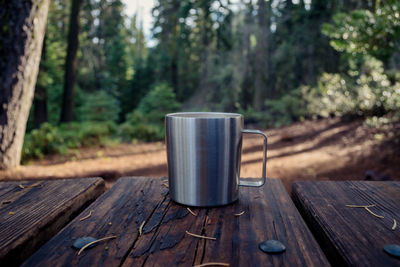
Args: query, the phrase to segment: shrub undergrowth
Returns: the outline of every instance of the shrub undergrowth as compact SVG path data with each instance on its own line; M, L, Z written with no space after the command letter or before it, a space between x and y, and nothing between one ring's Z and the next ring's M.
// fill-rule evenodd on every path
M40 128L36 129L25 135L24 144L22 154L22 161L25 162L34 158L42 158L47 154L59 154L63 155L67 154L69 150L83 147L106 146L120 142L155 141L164 139L164 118L165 114L179 110L180 104L177 100L172 88L165 84L158 84L142 99L137 108L127 115L126 121L119 126L114 122L116 120L118 111L112 112L114 105L108 105L103 110L96 100L103 100L108 97L104 92L93 95L93 103L81 110L86 110L88 114L82 117L91 119L91 121L75 122L63 124L57 126L47 123L42 124ZM101 121L108 118L114 121Z
M22 163L34 158L43 158L44 155L51 154L57 154L66 155L69 149L74 149L84 147L102 146L102 147L117 143L118 142L117 133L117 125L113 122L107 121L109 122L78 122L68 123L57 126L47 123L42 124L40 128L36 129L25 135L24 143L22 151Z

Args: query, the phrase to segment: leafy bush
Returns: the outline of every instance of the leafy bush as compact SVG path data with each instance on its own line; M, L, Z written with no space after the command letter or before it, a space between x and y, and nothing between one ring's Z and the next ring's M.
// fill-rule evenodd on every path
M294 90L278 99L270 100L266 100L265 104L267 116L266 118L267 122L267 126L280 126L289 124L300 119L300 120L307 116L307 106L305 101L299 89Z
M92 122L86 122L80 123L75 122L64 124L58 127L45 122L39 129L35 129L30 133L25 135L24 143L22 153L22 162L32 158L41 158L47 154L66 154L69 149L94 146L106 146L115 142L115 136L117 132L117 126L112 122L104 122L100 123Z
M56 127L48 123L44 123L39 129L34 129L31 133L26 135L22 151L22 161L23 161L29 158L42 158L45 154L58 153L65 153L65 150L63 146L63 138L59 135Z
M108 121L103 122L80 122L82 123L75 122L71 123L63 124L59 127L60 135L64 138L64 142L68 145L68 148L88 147L93 146L106 146L109 140L116 136L118 127L114 122Z
M104 92L99 92L91 96L90 100L88 100L82 110L87 110L85 119L93 121L75 122L69 123L56 126L46 123L39 128L26 135L22 155L22 160L25 161L31 158L40 158L47 154L57 153L61 154L65 154L71 149L83 147L100 146L106 146L114 143L118 137L125 141L130 141L137 139L145 141L160 140L164 138L164 117L166 113L178 111L180 105L177 101L173 90L165 84L160 84L147 94L140 103L137 109L127 115L127 121L118 127L113 121L99 121L107 119L117 120L119 110L115 106L117 103Z
M165 114L179 110L181 104L176 100L176 96L172 88L166 84L162 83L155 86L140 102L137 109L135 111L139 112L143 114L145 119L152 123L163 123ZM129 114L128 117L129 120Z
M332 115L342 116L345 115L371 116L376 115L382 115L390 111L400 111L400 85L398 82L392 85L387 75L384 73L383 64L377 59L367 56L359 72L354 75L332 74L324 73L320 78L316 87L305 86L301 87L302 95L307 103L309 113L313 115L319 115L325 117Z
M81 114L81 120L86 121L117 121L119 116L120 108L118 101L112 96L103 90L101 90L94 93L88 94L85 101L83 105L79 110L79 114Z
M400 21L396 16L395 10L399 6L397 0L389 0L388 3L380 5L379 12L374 13L368 10L355 10L348 14L344 13L339 13L333 16L333 24L324 24L322 30L323 33L331 38L330 44L334 48L339 51L352 54L357 53L364 54L368 54L385 61L389 59L393 53L398 52L398 44L400 33Z
M400 83L389 79L388 75L385 74L382 62L370 56L364 56L359 59L358 65L351 66L347 74L337 74L323 73L319 79L316 86L303 86L277 99L269 100L265 101L266 111L255 113L248 115L265 124L262 126L279 126L291 123L297 120L308 117L351 116L360 116L364 117L377 116L381 116L389 112L400 113Z
M165 84L158 84L143 98L139 104L137 109L127 115L127 120L119 128L119 134L124 141L130 141L137 139L145 141L162 140L164 137L164 118L165 114L177 111L180 107L180 103L176 100L176 96L172 89Z
M353 100L355 98L350 94L353 93L349 88L348 81L339 74L333 74L323 73L318 82L317 87L303 86L300 89L303 97L307 103L307 111L313 116L319 115L317 116L327 117L331 115L341 116L345 114L354 113L356 106Z

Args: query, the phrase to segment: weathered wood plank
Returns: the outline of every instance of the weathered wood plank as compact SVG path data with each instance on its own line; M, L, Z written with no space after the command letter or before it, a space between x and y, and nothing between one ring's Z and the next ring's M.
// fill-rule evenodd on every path
M399 243L400 237L400 227L392 231L393 219L400 222L400 182L388 181L381 182L361 181L346 181L342 182L326 181L319 182L297 182L293 184L293 197L298 207L332 263L339 266L400 266L400 261L386 254L383 250L384 244ZM370 208L372 212L385 218L376 217L363 208L350 208L345 205L369 205L373 204L377 205Z
M157 207L161 206L165 201L167 192L167 188L161 185L162 180L158 179L142 178L138 177L134 179L128 178L120 178L115 185L87 208L84 212L65 227L62 231L43 246L22 265L27 266L47 266L51 265L58 266L117 266L122 263L138 238L139 227L143 221L148 221L152 214L156 212ZM84 251L78 256L77 251L70 247L76 239L83 236L91 236L96 238L100 238L114 235L118 238L106 241L93 248ZM90 210L93 210L91 217L83 221L79 219L88 214Z
M160 179L144 178L122 178L113 187L83 212L82 216L94 209L92 217L86 221L80 222L76 219L72 222L28 260L23 265L80 265L95 266L99 265L114 266L190 266L207 262L226 262L234 266L261 266L268 265L291 266L325 266L329 264L287 194L280 180L269 180L263 188L241 188L240 201L228 206L216 208L191 208L198 216L193 216L186 207L175 203L168 196L168 190ZM118 237L86 251L79 256L70 246L76 238L88 235L98 238L113 235ZM278 239L287 245L287 251L281 255L267 255L258 249L258 244L265 239ZM187 235L186 231L197 234L215 237L218 240L205 240ZM143 234L139 236L139 228L144 221ZM241 216L233 216L243 210L246 212ZM112 220L112 225L107 224Z
M186 235L186 231L200 234L203 226L204 217L206 210L199 211L196 217L189 213L187 209L182 206L176 204L168 199L166 205L161 207L156 211L162 213L162 219L157 223L157 227L153 228L152 224L148 225L150 229L144 228L144 235L138 240L133 249L127 258L123 266L192 266L196 255L195 254L199 241L197 238L191 237Z
M226 262L234 266L325 266L329 265L324 255L293 204L280 180L276 179L268 179L266 184L261 189L245 187L241 188L239 201L233 205L223 208L214 208L207 211L210 222L205 225L205 235L217 237L218 241L202 241L202 249L196 260L196 264L211 262ZM266 239L277 239L286 245L286 252L279 255L269 255L259 251L258 244ZM244 211L242 216L234 216L239 214Z
M0 266L14 266L19 264L53 236L67 223L91 202L104 192L104 181L100 178L82 178L84 179L65 180L30 181L4 182L0 182Z

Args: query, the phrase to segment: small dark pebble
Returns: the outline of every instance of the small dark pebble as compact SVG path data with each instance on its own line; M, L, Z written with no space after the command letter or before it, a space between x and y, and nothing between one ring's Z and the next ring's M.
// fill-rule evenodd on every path
M89 236L87 237L83 237L79 238L73 243L72 247L78 250L80 249L89 243L90 243L97 240L98 239ZM89 248L93 247L97 245L97 243L91 245L87 248Z
M400 258L400 245L393 244L389 244L384 246L384 251L388 254L394 257L399 258Z
M259 249L266 253L281 253L285 251L286 249L285 245L280 242L281 241L273 240L267 240L259 244Z

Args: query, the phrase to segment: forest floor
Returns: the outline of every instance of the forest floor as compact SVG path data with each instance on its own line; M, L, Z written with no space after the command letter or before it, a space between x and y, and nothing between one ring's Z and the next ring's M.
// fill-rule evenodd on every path
M381 137L387 133L380 133L375 129L369 128L360 120L345 122L337 118L300 122L284 127L264 130L269 137L267 171L267 177L281 178L287 190L290 191L291 183L298 180L400 180L400 147L399 140ZM52 179L63 178L90 177L97 176L104 178L108 187L114 183L120 176L144 176L159 177L167 175L165 144L160 142L136 144L120 144L113 147L99 148L88 148L72 151L66 156L52 155L9 171L0 171L0 180ZM261 177L262 167L262 138L251 135L245 135L243 146L241 177ZM390 131L394 133L400 131L400 124L396 124Z

